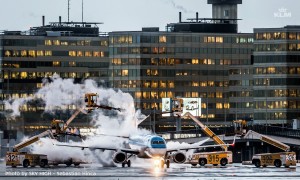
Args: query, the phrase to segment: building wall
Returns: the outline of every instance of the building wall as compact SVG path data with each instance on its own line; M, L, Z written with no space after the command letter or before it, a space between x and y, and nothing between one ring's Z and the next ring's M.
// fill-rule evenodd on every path
M109 34L110 40L110 54L112 75L110 79L113 88L118 88L126 92L131 93L135 100L136 107L142 109L145 114L151 113L151 109L155 109L159 111L161 108L161 98L167 97L171 98L178 97L202 97L202 112L201 120L210 123L228 123L235 118L252 117L252 112L250 109L253 105L251 97L253 81L252 82L251 56L253 45L253 39L252 34L227 34L205 33L193 33L187 32L183 33L165 32L142 32L113 32ZM170 126L170 130L176 126L174 119L168 120L161 119L160 124L165 127ZM183 126L189 128L192 123L183 121Z
M255 37L255 41L254 62L253 66L254 70L254 101L256 102L254 108L254 119L256 123L273 124L289 123L289 120L300 118L300 86L299 82L300 74L300 26L287 26L283 28L268 28L254 29Z

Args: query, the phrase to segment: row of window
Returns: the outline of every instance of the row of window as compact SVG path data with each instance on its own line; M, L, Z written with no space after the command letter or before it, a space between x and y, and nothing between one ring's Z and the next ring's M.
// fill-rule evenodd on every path
M281 39L296 40L300 40L300 32L287 32L289 33L283 32L267 32L263 33L257 33L255 34L256 40L277 40Z
M291 109L299 109L300 107L300 101L292 100L288 101L267 101L267 104L266 101L258 101L256 102L255 107L257 109L282 109L286 108Z
M290 43L286 44L287 43L283 44L259 44L255 45L255 50L258 51L300 51L300 44L298 43L299 44L294 43Z
M62 40L56 39L50 40L52 39L40 40L22 39L4 39L3 41L3 45L6 46L24 46L35 47L39 45L44 45L49 46L53 45L60 46L108 46L108 40L101 40L97 41L91 40Z
M300 97L300 89L277 89L275 90L255 90L253 93L255 97L263 97L267 98L278 97Z
M111 60L112 65L153 65L157 66L164 65L169 65L171 66L177 64L193 64L212 65L234 65L241 64L245 65L250 64L250 59L236 59L232 60L228 59L214 59L208 58L200 59L196 58L192 59L188 59L160 58L141 58L143 59L135 58L128 58L130 59L124 58L115 58ZM242 74L243 73L249 74L248 70L243 70Z
M98 68L109 68L109 63L107 62L84 62L68 61L64 62L66 61L3 61L2 66L2 67L7 68L29 68L48 67L79 67Z
M262 68L258 67L260 68L255 68L254 70L256 75L261 74L300 74L300 67L266 67Z
M110 49L110 54L118 55L121 54L170 54L172 55L185 53L200 54L251 54L253 49L249 48L204 48L196 47L192 48L188 47L113 47L111 48Z
M255 85L260 86L278 86L293 85L298 86L299 84L299 78L270 78L271 79L267 78L261 78L259 79L255 79L254 81Z
M7 73L6 70L3 74L3 78L6 79L34 79L38 78L51 77L55 74L61 75L60 76L60 77L65 78L80 78L97 77L101 77L107 76L107 71L103 71L85 72L13 72Z
M287 113L282 112L278 112L272 113L268 112L270 113L254 113L254 119L257 120L270 120L268 119L277 120L286 120L287 118Z
M66 56L89 57L104 57L109 55L106 52L102 51L60 51L34 50L5 50L4 53L4 57L33 57L52 56Z
M258 56L254 56L254 61L255 65L257 62L257 64L262 63L299 63L300 61L300 56L298 55L268 55L262 56L264 55L260 55Z
M232 37L222 36L195 36L197 35L189 36L183 36L163 35L135 35L137 36L129 35L114 35L110 36L110 43L113 44L123 44L144 43L166 43L170 44L179 43L204 43L202 42L209 43L253 43L253 38L251 35L247 36Z

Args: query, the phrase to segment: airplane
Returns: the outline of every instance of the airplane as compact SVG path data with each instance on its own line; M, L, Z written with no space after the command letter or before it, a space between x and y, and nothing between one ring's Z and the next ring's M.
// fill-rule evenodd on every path
M141 135L133 135L128 137L122 136L113 136L115 137L128 138L128 147L122 147L118 148L114 147L107 147L78 145L62 144L55 144L58 146L75 147L83 149L87 148L91 150L96 150L98 149L103 151L108 150L115 151L112 158L115 163L121 163L124 168L126 164L129 168L131 166L131 162L130 158L135 155L139 158L147 158L147 159L151 158L155 160L156 165L163 168L165 164L168 169L170 166L170 161L172 158L174 163L184 163L186 160L186 155L183 151L187 151L193 149L198 149L210 147L218 147L226 145L227 146L233 146L234 142L231 144L207 145L203 146L201 145L204 143L209 139L194 144L189 147L177 148L167 148L166 141L163 137L155 134L145 134Z

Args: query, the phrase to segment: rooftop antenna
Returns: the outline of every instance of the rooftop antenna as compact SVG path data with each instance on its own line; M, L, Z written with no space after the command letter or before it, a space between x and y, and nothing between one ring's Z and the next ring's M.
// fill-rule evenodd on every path
M69 17L70 5L70 0L68 0L68 24L69 22Z
M82 24L83 22L83 0L82 1Z

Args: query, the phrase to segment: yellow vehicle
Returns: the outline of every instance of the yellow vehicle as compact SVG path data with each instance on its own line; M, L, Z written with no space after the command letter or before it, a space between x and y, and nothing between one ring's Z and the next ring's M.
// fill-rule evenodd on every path
M279 168L279 167L283 166L287 168L290 166L296 166L296 156L295 152L280 152L278 153L271 153L257 154L253 156L252 160L252 164L253 164L257 167L259 167L264 166L262 167L270 166L274 166Z
M7 152L6 157L6 166L11 166L13 167L22 166L26 168L29 166L34 167L38 165L41 167L44 167L49 164L48 163L47 155L41 154L29 154L25 152Z
M204 166L207 164L212 164L216 167L219 163L221 166L225 166L232 163L232 152L230 151L217 151L215 152L208 152L194 153L189 163L193 165L191 166L196 166L198 163L200 166Z

